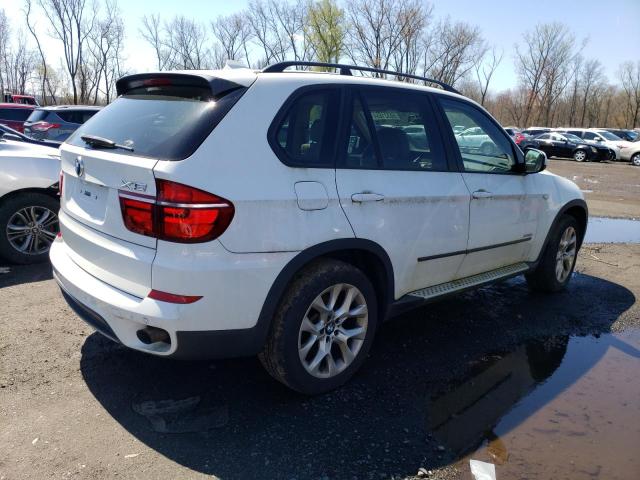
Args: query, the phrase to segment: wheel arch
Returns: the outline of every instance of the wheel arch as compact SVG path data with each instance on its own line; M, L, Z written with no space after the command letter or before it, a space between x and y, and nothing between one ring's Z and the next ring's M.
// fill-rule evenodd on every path
M4 196L0 197L0 204L9 199L28 193L38 193L46 195L54 199L59 200L58 191L58 182L46 188L35 187L19 189L8 192Z
M580 228L578 240L578 248L580 248L585 237L588 223L588 208L586 202L581 199L575 199L565 204L557 213L547 232L546 237L535 264L538 264L548 245L552 233L555 229L561 217L566 214L575 218Z
M394 276L392 263L386 251L378 244L372 241L364 239L351 238L332 240L315 245L297 254L281 271L270 288L260 313L256 327L261 347L264 343L273 317L289 285L304 268L313 262L325 258L337 259L355 266L363 271L371 281L381 304L379 310L381 319L385 317L389 307L394 302Z

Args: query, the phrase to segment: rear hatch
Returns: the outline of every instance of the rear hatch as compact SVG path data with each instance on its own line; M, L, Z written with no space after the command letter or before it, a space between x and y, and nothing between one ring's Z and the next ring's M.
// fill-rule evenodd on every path
M151 288L151 272L157 241L154 235L131 227L137 219L128 214L126 222L121 207L122 198L153 202L156 196L156 183L153 170L159 160L182 161L190 157L255 79L253 72L242 82L226 80L223 69L214 76L198 73L168 73L131 75L118 81L117 86L119 97L78 129L61 147L62 170L64 175L61 205L61 230L71 258L83 269L108 284L139 297L145 297Z

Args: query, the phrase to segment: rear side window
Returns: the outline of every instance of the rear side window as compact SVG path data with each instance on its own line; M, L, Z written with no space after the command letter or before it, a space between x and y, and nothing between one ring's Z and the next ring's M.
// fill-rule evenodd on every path
M214 96L210 89L183 85L159 85L150 87L131 88L77 129L66 142L78 146L87 146L81 137L87 135L102 137L133 148L129 155L157 158L164 160L181 160L188 157L195 151L238 100L247 89L239 87Z
M339 91L335 89L313 90L298 96L289 107L284 115L276 125L275 134L275 149L280 159L286 164L301 166L332 167L334 163L334 152L336 121Z
M583 134L583 138L587 140L594 140L600 138L598 135L592 132L584 132Z
M357 168L397 170L440 171L448 170L446 160L426 98L409 92L372 89L364 89L354 96L347 148L346 168Z
M32 111L28 118L28 122L33 122L44 121L48 115L49 113L48 111L44 110L37 109Z
M4 109L0 109L0 119L7 120L16 121L20 121L25 122L32 112L32 110L28 109L19 109L8 108Z
M84 123L82 120L82 112L76 111L70 111L60 111L56 112L57 116L61 118L65 122L70 123L74 123L79 124Z

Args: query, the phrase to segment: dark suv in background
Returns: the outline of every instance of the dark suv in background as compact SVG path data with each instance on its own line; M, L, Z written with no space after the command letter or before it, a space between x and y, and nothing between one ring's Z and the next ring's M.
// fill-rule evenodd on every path
M51 140L62 142L103 107L96 106L82 106L72 105L70 106L61 106L39 107L34 110L24 124L24 133L38 140Z

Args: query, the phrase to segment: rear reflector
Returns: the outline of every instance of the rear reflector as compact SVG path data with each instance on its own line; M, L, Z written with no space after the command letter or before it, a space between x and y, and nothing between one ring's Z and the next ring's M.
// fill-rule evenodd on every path
M228 227L234 217L234 208L232 203L227 200L207 192L185 185L165 180L157 179L156 184L157 193L156 198L124 191L119 191L121 210L126 228L134 232L163 240L181 243L194 243L210 241L220 236Z
M200 300L203 296L195 296L177 295L169 293L156 290L152 290L148 295L148 298L169 303L182 304L190 304Z

